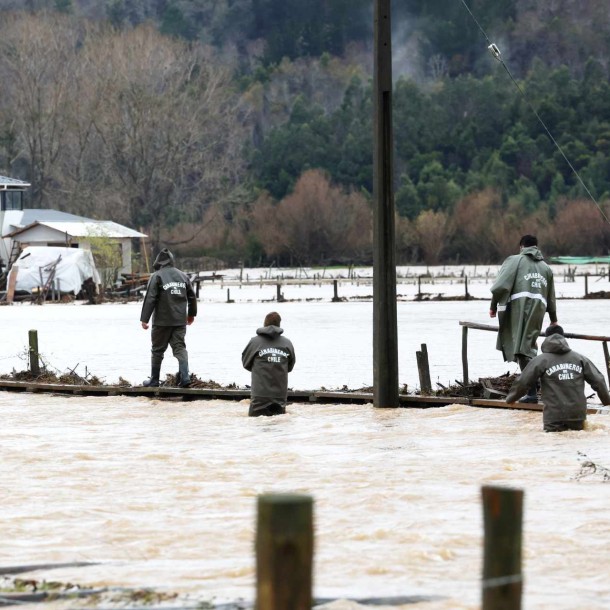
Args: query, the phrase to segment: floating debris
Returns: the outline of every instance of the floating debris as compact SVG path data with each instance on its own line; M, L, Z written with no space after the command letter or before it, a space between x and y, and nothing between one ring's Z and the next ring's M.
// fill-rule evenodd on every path
M455 384L447 387L437 381L438 390L432 393L436 396L449 397L498 398L503 398L507 395L510 388L517 377L517 374L507 372L499 377L481 378L476 382L472 382L468 384L464 384L456 380Z
M580 471L575 475L574 479L579 480L596 475L602 478L602 482L610 482L610 469L595 463L587 455L580 451L578 453L581 463Z

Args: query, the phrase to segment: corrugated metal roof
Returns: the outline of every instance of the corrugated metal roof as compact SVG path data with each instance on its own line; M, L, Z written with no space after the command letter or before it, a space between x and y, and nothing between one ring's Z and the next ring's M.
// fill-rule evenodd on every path
M4 176L0 176L0 190L24 190L30 187L31 185L30 183L16 179Z

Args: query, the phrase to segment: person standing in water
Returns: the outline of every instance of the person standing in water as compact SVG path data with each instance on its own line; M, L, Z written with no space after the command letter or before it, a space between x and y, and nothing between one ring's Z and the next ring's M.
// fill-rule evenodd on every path
M514 402L524 389L529 387L539 379L541 383L541 394L544 405L543 412L543 424L545 432L557 432L569 430L583 430L587 412L587 405L585 393L585 380L595 390L604 405L610 404L610 395L603 376L589 359L571 349L564 336L563 328L557 324L547 327L546 337L541 346L542 353L529 362L518 379L514 382L506 398L507 403Z
M557 324L556 304L553 273L551 269L546 263L538 247L538 239L532 235L524 235L519 242L520 253L508 257L503 263L498 276L491 289L492 297L489 314L493 319L498 315L499 327L497 342L497 349L502 351L505 361L517 361L522 372L531 359L537 355L537 340L543 324L545 313L549 314L551 325ZM537 385L533 385L518 402L537 403Z
M293 370L295 363L295 352L292 342L284 336L279 313L271 312L266 316L262 327L257 329L256 334L249 342L242 353L242 363L245 369L252 372L251 391L251 400L248 416L272 416L286 413L288 373Z

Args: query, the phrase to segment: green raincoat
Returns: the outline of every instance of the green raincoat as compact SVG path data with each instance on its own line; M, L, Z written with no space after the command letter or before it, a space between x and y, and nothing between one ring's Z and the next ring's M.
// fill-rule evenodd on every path
M533 358L537 353L536 342L543 324L544 316L548 310L551 322L557 322L554 284L552 270L545 262L539 249L533 246L522 249L521 254L510 256L504 261L497 278L491 289L492 299L490 308L498 313L499 329L496 348L502 351L505 361L517 361L517 354Z

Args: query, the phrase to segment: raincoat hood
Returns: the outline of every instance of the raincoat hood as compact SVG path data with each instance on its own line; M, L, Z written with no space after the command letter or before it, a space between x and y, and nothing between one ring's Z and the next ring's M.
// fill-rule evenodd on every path
M174 258L172 253L166 248L165 248L160 251L155 260L153 264L153 269L158 270L163 267L174 267Z
M544 340L541 346L541 351L545 353L565 354L571 350L564 336L556 333L551 335Z
M531 247L524 248L521 252L521 254L531 257L534 261L540 261L544 260L543 256L540 250L535 246L529 246Z
M257 335L267 336L272 339L277 337L281 335L284 331L282 328L272 325L263 327L257 329Z

